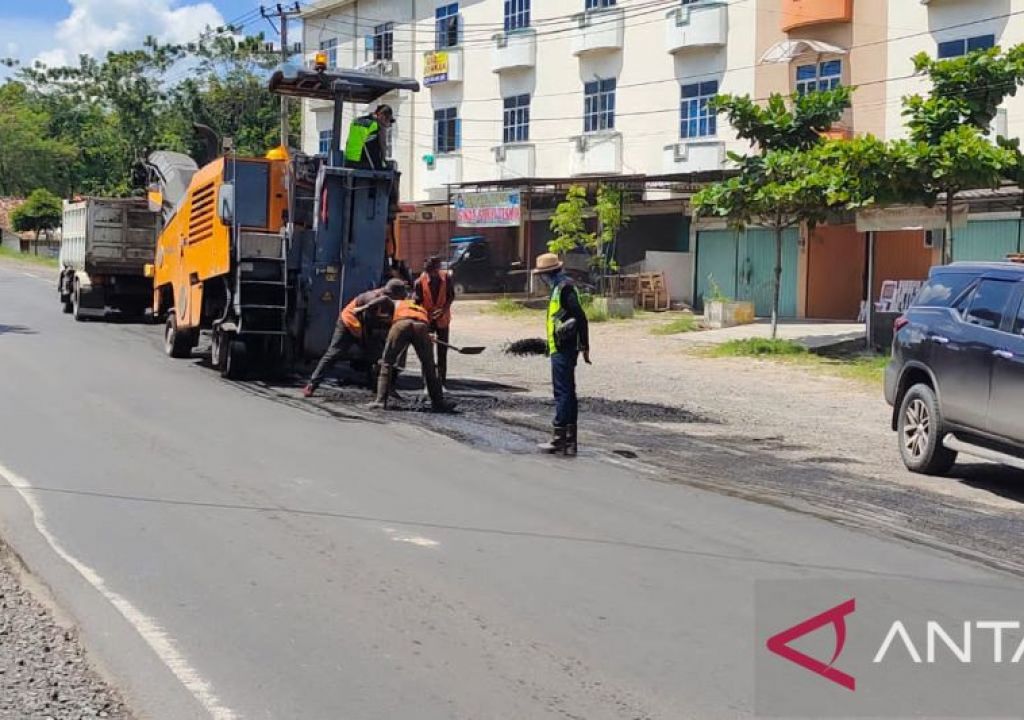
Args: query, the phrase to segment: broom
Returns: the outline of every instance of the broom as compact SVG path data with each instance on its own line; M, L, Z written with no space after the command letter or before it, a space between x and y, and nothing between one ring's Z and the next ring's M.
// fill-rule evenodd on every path
M544 339L538 338L527 338L506 343L502 348L504 353L517 356L544 355L547 353L547 343Z

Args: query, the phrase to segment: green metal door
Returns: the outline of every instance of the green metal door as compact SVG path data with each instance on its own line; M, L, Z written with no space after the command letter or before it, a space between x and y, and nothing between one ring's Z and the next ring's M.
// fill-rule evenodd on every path
M761 229L749 229L740 239L738 248L737 299L754 302L756 315L760 317L770 316L773 302L774 278L776 252L774 231ZM783 233L782 268L779 317L784 318L796 318L798 238L798 230L790 229Z
M722 293L731 298L735 298L736 294L738 233L732 230L716 230L714 231L699 231L697 241L697 255L696 288L694 296L694 305L697 310L703 310L705 296L710 294L712 280L720 288Z
M1019 252L1019 224L1017 220L990 220L988 221L970 221L966 228L954 231L953 250L953 261L1004 261L1008 253Z

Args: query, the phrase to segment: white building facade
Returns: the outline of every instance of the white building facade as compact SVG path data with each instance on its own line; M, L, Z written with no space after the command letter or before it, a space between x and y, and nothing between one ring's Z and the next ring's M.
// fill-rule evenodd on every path
M362 68L420 80L423 90L382 99L394 108L398 122L393 135L393 154L402 172L403 201L444 200L450 185L499 179L618 175L656 175L722 169L728 151L745 151L725 122L707 111L707 99L718 93L754 94L756 4L711 0L656 2L638 0L549 0L541 4L526 0L338 0L316 4L304 14L304 44L308 56L322 48L337 67ZM332 129L328 104L306 102L303 114L303 150L312 154L324 148Z

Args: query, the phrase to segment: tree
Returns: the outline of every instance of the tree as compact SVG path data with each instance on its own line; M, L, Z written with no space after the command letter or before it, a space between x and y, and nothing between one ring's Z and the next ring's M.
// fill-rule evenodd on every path
M1006 142L990 141L991 125L1005 97L1015 95L1024 78L1024 45L1019 45L1004 53L998 48L976 51L959 58L936 60L923 53L913 57L915 71L927 77L932 84L928 97L915 95L904 98L904 115L911 140L893 143L892 152L901 159L902 170L911 180L903 183L907 190L907 199L933 205L945 195L946 225L943 248L943 262L951 262L953 254L953 211L956 194L965 189L998 187L1004 177L1015 177L1020 174L1015 168L1021 156Z
M11 214L11 219L14 229L19 232L33 232L35 236L35 249L38 254L38 242L40 234L44 231L49 232L61 225L63 210L61 199L42 187L33 191L24 203L16 208Z
M26 87L22 83L10 82L0 86L0 195L24 196L34 188L45 187L60 194L67 189L66 170L77 154L76 146L61 139L50 137L47 131L51 120L50 114L33 102Z
M623 190L602 184L597 191L597 200L594 208L599 226L596 245L592 265L603 273L608 271L617 272L619 268L618 263L615 258L615 249L619 232L629 223L629 216L624 213L624 195Z
M548 250L562 257L576 248L582 248L592 251L596 244L596 233L586 231L585 215L589 209L586 186L572 184L568 189L564 200L557 205L550 222L550 227L556 236L548 242Z
M783 236L786 229L805 223L812 224L823 221L836 206L851 204L854 192L844 196L840 189L843 183L836 166L827 162L839 158L838 151L810 153L810 149L823 143L822 133L833 126L850 106L851 88L839 88L789 97L773 94L762 108L748 97L720 96L711 101L713 111L726 115L738 136L751 142L758 150L758 154L745 157L730 153L730 157L741 169L737 176L705 188L692 198L695 214L722 218L738 228L753 224L773 231L776 245L771 318L771 337L776 338L781 288ZM857 201L863 191L857 189Z

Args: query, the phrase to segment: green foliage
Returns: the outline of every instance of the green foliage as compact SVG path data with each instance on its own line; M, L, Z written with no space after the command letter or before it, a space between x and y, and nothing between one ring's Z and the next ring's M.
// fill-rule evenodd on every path
M515 316L539 312L539 310L529 308L520 302L512 298L502 297L481 311L485 313L503 316Z
M705 300L709 302L722 302L724 303L731 302L731 298L726 295L722 290L720 286L714 278L713 274L709 273L707 277L708 281L708 289L705 295Z
M592 304L584 308L584 311L590 323L600 323L608 321L610 317L607 311L606 307Z
M596 244L596 234L586 230L585 216L589 208L586 187L579 185L571 185L568 190L565 199L556 208L550 222L550 227L556 236L548 242L548 251L564 256L564 254L578 248L592 249Z
M807 348L793 341L784 339L747 338L745 339L730 340L712 349L712 355L721 357L736 356L802 356L808 353Z
M192 123L203 123L222 135L234 136L239 153L260 155L278 144L279 99L266 88L266 71L278 62L277 56L264 50L262 35L237 39L226 33L230 27L207 31L196 43L168 45L149 37L139 49L108 53L103 59L84 56L72 67L50 68L40 65L19 68L14 79L0 86L0 194L22 194L35 187L44 187L57 194L128 195L141 184L137 166L152 150L165 149L189 152L199 158L201 148L194 135ZM291 103L293 126L299 128L298 103Z
M765 105L759 105L748 96L719 95L710 102L709 107L718 114L724 114L739 137L748 140L763 153L774 150L807 148L819 142L821 133L831 128L851 105L852 87L840 87L830 90L786 97L779 94L772 94Z
M605 185L600 185L597 192L597 201L594 208L599 224L598 242L592 262L593 266L600 271L609 271L616 272L620 269L618 263L614 258L614 247L621 229L629 223L629 216L624 213L624 199L622 190Z
M57 258L40 255L36 255L24 253L4 247L0 247L0 258L5 258L51 267L57 267L59 263Z
M34 232L37 239L42 231L50 231L60 226L62 219L63 209L61 199L44 188L40 188L31 192L26 201L17 207L10 215L13 228L19 232Z
M683 315L670 322L652 327L650 330L651 334L660 336L678 334L692 332L700 329L700 325L697 319L692 315Z

